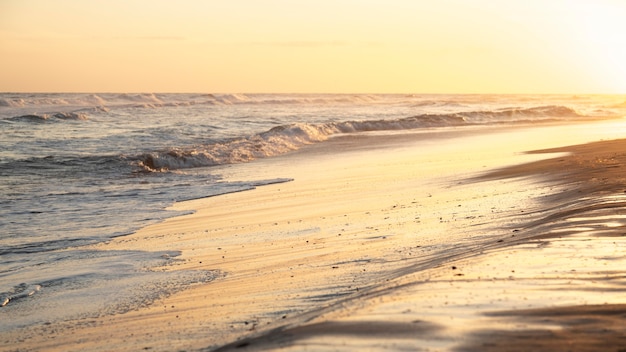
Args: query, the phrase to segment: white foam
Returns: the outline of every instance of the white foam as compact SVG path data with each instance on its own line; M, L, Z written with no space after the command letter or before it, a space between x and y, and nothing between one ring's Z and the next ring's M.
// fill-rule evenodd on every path
M573 110L562 106L544 106L527 109L506 109L498 111L479 111L464 113L419 115L398 119L332 122L319 124L296 123L277 126L265 132L246 137L196 147L189 149L172 149L165 151L146 154L140 158L139 165L151 171L161 171L247 162L260 158L275 156L299 149L303 146L324 141L333 135L339 134L375 131L408 130L421 128L446 127L502 122L515 123L516 119L523 121L544 118L549 119L581 116Z
M26 102L22 99L4 99L0 98L0 107L24 107L25 103Z

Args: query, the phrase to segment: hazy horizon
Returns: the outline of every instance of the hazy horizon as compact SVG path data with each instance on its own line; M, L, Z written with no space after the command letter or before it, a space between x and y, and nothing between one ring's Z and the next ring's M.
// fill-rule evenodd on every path
M97 94L177 94L195 94L218 95L407 95L426 96L431 95L435 96L456 95L480 96L481 95L503 95L522 96L526 95L543 96L614 96L625 95L626 93L599 93L593 92L587 93L583 92L577 93L560 93L556 92L552 93L498 93L494 92L468 93L457 93L453 92L439 93L417 92L380 93L374 92L217 92L207 91L203 92L199 91L103 91L0 91L0 94Z

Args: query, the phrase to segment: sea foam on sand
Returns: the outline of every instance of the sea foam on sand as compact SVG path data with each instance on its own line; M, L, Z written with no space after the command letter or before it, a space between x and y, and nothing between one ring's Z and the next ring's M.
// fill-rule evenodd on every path
M298 350L387 350L410 349L454 350L554 350L573 341L584 351L620 346L625 336L623 258L626 196L622 176L626 142L611 142L583 147L547 150L548 154L525 154L521 152L624 136L622 124L610 123L528 128L457 131L453 129L397 134L347 135L288 155L246 164L223 167L225 173L236 177L254 172L267 178L290 177L292 182L261 187L256 190L179 203L174 208L196 210L194 214L177 217L95 247L102 250L182 250L181 260L168 270L219 270L224 277L159 300L149 307L119 315L26 328L8 333L2 339L6 348L81 350Z

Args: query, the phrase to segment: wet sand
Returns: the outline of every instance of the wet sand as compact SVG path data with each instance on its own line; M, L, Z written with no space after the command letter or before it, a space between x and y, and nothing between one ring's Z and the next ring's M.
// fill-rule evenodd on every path
M626 203L626 140L613 140L559 148L533 151L532 154L561 152L570 153L555 158L503 168L472 179L472 182L532 177L559 188L542 197L540 208L522 216L525 220L507 227L511 235L483 245L478 252L459 253L435 268L407 273L343 306L301 325L280 329L246 340L236 342L220 350L249 348L253 350L360 350L541 351L626 351L626 345Z
M5 334L3 350L256 350L446 350L450 351L595 350L620 351L626 347L626 284L624 252L626 248L626 185L623 166L626 161L626 140L612 140L570 147L556 147L616 133L594 134L587 128L570 127L561 139L550 138L563 129L556 127L492 131L485 133L442 131L422 134L347 136L283 157L223 168L233 179L252 172L265 177L292 177L292 182L261 187L257 190L179 203L174 208L196 210L194 214L178 217L96 247L102 250L129 249L182 251L182 255L161 270L203 270L220 272L218 279L155 301L153 305L123 314L31 327ZM545 149L528 155L520 151Z

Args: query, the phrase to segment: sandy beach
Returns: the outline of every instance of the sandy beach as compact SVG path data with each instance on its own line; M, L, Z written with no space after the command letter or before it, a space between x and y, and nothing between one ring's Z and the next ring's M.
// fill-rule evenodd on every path
M0 317L0 352L28 352L407 351L467 352L534 351L626 351L626 37L626 0L530 1L526 0L372 1L160 1L0 0Z
M289 178L293 181L260 187L254 190L178 203L173 209L195 211L93 247L102 250L140 250L172 252L167 264L158 270L204 272L213 279L167 297L158 297L142 308L121 314L23 328L3 334L1 350L125 351L242 350L319 351L356 350L501 351L626 351L626 282L624 274L626 239L626 143L623 122L472 130L439 129L416 132L345 135L295 152L308 154L306 158L290 154L246 164L221 166L232 179L251 170L266 178Z

